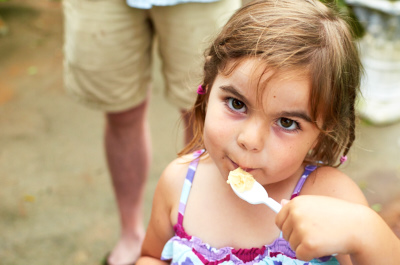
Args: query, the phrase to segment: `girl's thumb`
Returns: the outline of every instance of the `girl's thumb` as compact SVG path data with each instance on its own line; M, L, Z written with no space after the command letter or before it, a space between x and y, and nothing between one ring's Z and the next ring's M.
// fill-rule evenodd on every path
M283 206L290 202L290 201L286 199L282 199L281 202L282 207Z

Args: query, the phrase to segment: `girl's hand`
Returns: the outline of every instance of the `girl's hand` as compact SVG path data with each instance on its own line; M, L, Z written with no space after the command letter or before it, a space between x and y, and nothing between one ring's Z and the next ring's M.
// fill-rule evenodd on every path
M276 224L282 230L284 239L288 241L293 250L295 250L297 258L303 260L310 260L314 258L318 258L336 253L347 254L352 254L358 251L357 247L359 246L362 239L362 235L368 233L368 222L368 218L364 219L362 217L368 215L369 208L365 206L326 196L318 196L305 195L294 198L292 201L286 203L276 218Z

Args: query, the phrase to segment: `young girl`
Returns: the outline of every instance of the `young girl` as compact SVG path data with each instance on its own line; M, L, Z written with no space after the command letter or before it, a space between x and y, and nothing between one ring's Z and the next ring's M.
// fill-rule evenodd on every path
M359 86L361 66L348 26L335 11L316 0L266 0L252 2L236 12L211 45L206 58L203 84L199 87L197 101L194 107L195 136L191 144L184 149L180 156L167 167L161 177L155 193L151 218L138 264L364 264L400 264L400 243L390 229L378 215L368 208L366 200L359 188L351 179L336 169L339 160L343 163L354 139L355 112L354 105ZM227 182L229 172L239 167L252 174L274 200L286 202L278 215L264 205L251 205L237 197Z

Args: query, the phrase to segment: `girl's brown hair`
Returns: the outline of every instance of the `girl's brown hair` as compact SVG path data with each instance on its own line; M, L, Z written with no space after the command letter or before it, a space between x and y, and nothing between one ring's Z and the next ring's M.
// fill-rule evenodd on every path
M192 120L194 127L194 138L178 155L189 153L195 149L204 148L203 137L204 123L210 91L217 74L229 74L243 60L252 57L258 58L261 63L266 66L265 71L270 70L281 72L293 70L305 70L311 78L312 86L310 95L311 115L314 122L321 119L322 123L317 125L321 131L317 144L305 158L305 162L335 166L340 155L346 155L355 139L355 102L359 89L362 67L349 25L338 11L334 7L324 4L317 0L262 0L251 2L237 11L227 23L206 52L206 61L204 67L204 76L202 85L206 90L205 95L198 95L193 109ZM228 62L238 62L228 69Z

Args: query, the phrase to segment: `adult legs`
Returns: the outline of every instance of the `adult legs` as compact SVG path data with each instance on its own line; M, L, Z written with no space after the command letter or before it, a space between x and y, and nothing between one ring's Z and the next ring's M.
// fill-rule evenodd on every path
M143 195L150 162L150 137L147 120L147 100L148 88L151 78L151 43L153 36L153 31L147 19L147 11L128 7L125 1L89 0L64 0L63 5L65 21L65 90L80 102L106 113L105 144L106 155L114 189L121 222L121 236L108 259L110 265L130 264L138 257L144 233L143 216Z
M154 6L149 12L157 34L159 44L158 48L162 64L162 71L166 82L166 96L169 101L180 108L183 119L187 125L189 119L189 114L185 111L192 107L197 95L196 93L197 87L202 81L202 72L204 61L204 49L209 46L209 42L225 23L233 13L241 4L241 0L220 0L209 3L188 3L171 6ZM186 143L191 137L191 130L187 130L187 134Z
M121 228L121 235L117 244L111 253L108 259L109 264L117 265L131 263L137 259L140 253L141 244L144 237L143 212L144 193L145 185L148 174L151 156L151 145L149 127L147 119L147 113L148 99L146 101L131 109L123 112L106 114L105 144L106 156L115 194L120 216Z
M106 114L105 145L107 161L111 176L120 216L121 228L121 235L119 240L108 259L109 264L127 264L131 263L137 259L140 253L141 244L144 237L143 212L144 191L149 169L151 157L151 144L149 126L147 118L148 99L138 106L123 112ZM184 138L186 143L192 139L192 130L189 121L190 114L186 111L181 111L184 127Z

